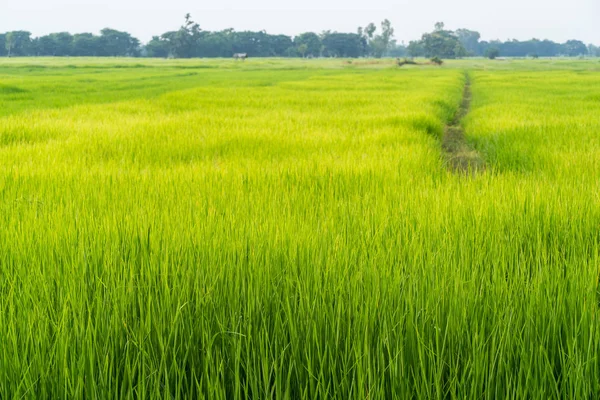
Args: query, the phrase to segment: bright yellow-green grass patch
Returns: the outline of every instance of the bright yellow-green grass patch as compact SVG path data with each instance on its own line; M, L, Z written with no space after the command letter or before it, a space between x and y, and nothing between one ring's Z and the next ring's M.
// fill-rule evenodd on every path
M597 181L600 171L599 151L600 147L600 93L596 89L600 84L600 75L594 72L582 71L551 71L541 72L530 71L526 72L509 72L477 73L474 88L473 112L469 117L467 126L476 144L499 171L525 171L538 175L550 175L554 178L562 177L569 181L590 177Z
M379 62L328 60L171 61L21 59L0 62L0 397L78 398L430 398L434 397L501 398L598 397L600 372L597 291L600 208L598 203L597 122L594 63L509 62L513 67L481 60L449 62L443 67L396 68L392 59ZM440 143L443 128L461 103L466 69L473 82L472 111L464 122L468 139L486 158L488 169L477 176L454 175L445 168Z

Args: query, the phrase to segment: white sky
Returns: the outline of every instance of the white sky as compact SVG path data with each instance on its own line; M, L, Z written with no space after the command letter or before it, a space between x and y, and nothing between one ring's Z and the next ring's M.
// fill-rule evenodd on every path
M229 28L240 30L265 30L270 33L296 34L307 31L320 32L327 29L354 33L357 27L388 18L393 23L398 41L407 41L419 38L422 33L431 30L435 22L443 21L449 29L466 28L480 31L484 40L497 39L505 40L513 38L523 40L532 38L547 39L563 42L569 39L578 39L588 43L600 44L600 0L341 0L304 0L292 2L281 0L86 0L0 0L0 32L15 30L28 30L37 36L60 31L96 33L105 27L128 31L144 42L169 30L175 30L182 24L185 13L190 12L194 20L205 30L218 30Z

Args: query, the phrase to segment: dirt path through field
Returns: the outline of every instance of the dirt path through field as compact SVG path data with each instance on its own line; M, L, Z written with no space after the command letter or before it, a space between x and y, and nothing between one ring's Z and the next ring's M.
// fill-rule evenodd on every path
M442 149L449 169L458 173L479 172L485 170L485 163L480 154L467 143L464 135L464 131L461 124L462 119L468 114L470 108L471 98L471 79L468 73L465 73L465 84L463 94L462 102L453 119L445 128L444 135L442 139Z

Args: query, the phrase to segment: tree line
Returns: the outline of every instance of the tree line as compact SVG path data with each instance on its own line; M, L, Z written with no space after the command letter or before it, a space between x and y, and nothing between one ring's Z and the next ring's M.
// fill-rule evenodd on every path
M600 46L587 45L578 40L571 40L561 44L548 40L533 39L528 41L481 41L479 32L463 29L453 31L446 29L443 23L437 23L433 31L422 35L421 40L411 41L407 46L394 40L394 29L388 19L384 20L378 27L373 23L358 28L355 33L345 33L326 31L320 33L308 32L294 36L268 34L264 31L237 31L230 29L219 31L205 31L187 14L183 25L177 30L153 37L148 43L144 44L127 32L106 28L97 35L90 33L73 34L66 32L53 33L35 38L28 31L13 31L0 34L0 56L70 56L191 58L198 57L230 57L235 53L246 53L251 57L420 57L459 58L471 56L542 57L565 56L600 56Z
M566 56L570 57L583 56L600 57L600 47L586 44L578 40L570 40L562 44L547 40L532 39L527 41L509 40L504 42L497 40L488 42L480 40L481 36L479 32L466 29L459 29L455 31L447 30L442 22L437 22L432 32L423 34L420 40L410 42L406 50L411 57L425 57L458 58L478 56L485 56L491 58L495 58L499 56L512 57L545 57Z
M89 33L71 34L67 32L52 33L41 37L33 38L30 32L24 31L14 31L0 34L0 56L93 56L102 57L129 56L133 57L140 56L143 48L139 40L128 33L106 28L101 31L99 36Z
M264 31L236 31L229 29L218 31L205 31L187 14L183 25L177 30L164 33L159 36L154 36L148 43L143 44L129 33L107 28L102 30L99 35L88 33L73 34L66 32L60 32L34 38L29 31L16 31L0 34L0 56L16 57L21 56L105 56L183 58L205 57L230 57L235 53L246 53L251 57L381 57L392 54L396 43L392 38L394 31L389 20L383 20L379 33L376 26L372 23L354 33L345 33L326 31L319 34L307 32L295 37L269 34Z

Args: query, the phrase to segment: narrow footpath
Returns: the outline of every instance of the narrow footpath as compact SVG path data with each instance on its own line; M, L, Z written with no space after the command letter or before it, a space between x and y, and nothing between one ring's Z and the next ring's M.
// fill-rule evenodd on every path
M464 131L461 123L463 119L469 112L471 100L471 79L468 73L465 73L465 84L461 104L450 124L446 125L442 142L442 148L447 165L450 170L457 173L476 173L485 170L485 164L484 160L479 153L468 144L465 138Z

